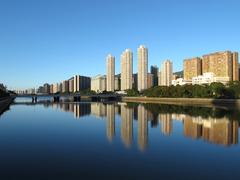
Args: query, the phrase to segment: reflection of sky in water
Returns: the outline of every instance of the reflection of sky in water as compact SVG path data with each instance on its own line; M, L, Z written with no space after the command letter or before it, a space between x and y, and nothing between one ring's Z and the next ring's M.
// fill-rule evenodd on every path
M173 178L177 177L190 178L196 174L200 177L207 178L217 175L223 178L234 176L230 171L236 170L240 159L239 155L238 132L239 123L236 118L238 114L234 114L225 110L205 108L185 108L176 106L156 105L113 104L91 103L79 103L41 104L29 105L27 99L17 99L17 104L10 107L10 111L5 112L0 118L0 141L1 145L0 154L1 161L0 165L6 176L12 171L22 177L28 167L34 177L43 168L43 174L48 172L50 177L65 177L58 176L60 172L77 177L85 176L92 177L115 177L114 174L118 174L120 170L123 177L142 178L164 177ZM21 102L27 103L28 105L21 104Z

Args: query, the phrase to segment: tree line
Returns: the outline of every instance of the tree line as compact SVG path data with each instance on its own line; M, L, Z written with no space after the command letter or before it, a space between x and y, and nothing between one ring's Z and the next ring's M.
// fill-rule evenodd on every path
M157 97L178 98L205 98L226 99L238 99L240 96L240 82L238 81L232 81L225 85L219 82L215 82L210 84L198 85L187 85L179 86L181 85L173 86L156 86L149 89L147 89L141 92L137 91L136 89L128 90L126 92L128 96L138 96Z

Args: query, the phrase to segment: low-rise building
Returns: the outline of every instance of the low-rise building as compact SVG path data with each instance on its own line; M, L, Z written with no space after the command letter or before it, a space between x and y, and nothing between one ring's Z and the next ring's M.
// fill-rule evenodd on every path
M182 78L178 78L174 80L172 80L172 85L177 86L177 85L184 86L182 85L192 84L192 81L190 80L185 80Z
M225 84L229 82L230 81L230 77L225 76L223 77L217 77L214 73L210 72L206 72L208 73L203 73L203 75L197 76L192 78L192 82L193 86L195 84L200 84L198 85L205 84L210 84L214 82L219 82Z

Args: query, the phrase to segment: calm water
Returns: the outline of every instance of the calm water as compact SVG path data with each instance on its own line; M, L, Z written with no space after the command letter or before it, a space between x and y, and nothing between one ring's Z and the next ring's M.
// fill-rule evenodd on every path
M0 179L64 179L68 180L73 179L196 179L239 179L240 160L239 127L240 113L236 110L231 110L202 107L188 107L167 105L112 103L111 104L95 103L61 103L57 104L47 103L31 104L30 100L21 98L0 116Z

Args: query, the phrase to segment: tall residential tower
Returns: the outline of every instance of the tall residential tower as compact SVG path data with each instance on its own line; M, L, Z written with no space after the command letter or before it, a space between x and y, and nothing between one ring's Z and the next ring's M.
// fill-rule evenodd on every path
M132 81L133 77L133 54L131 50L128 49L124 51L121 56L121 90L125 90L132 89L133 79Z
M141 91L147 89L147 81L148 65L148 50L145 46L141 45L140 46L138 49L138 90Z
M114 86L115 80L115 57L110 54L109 54L106 59L107 73L107 91L111 91L113 92L115 88L115 84Z
M161 67L160 84L162 86L170 86L172 83L172 77L173 73L172 62L169 60L167 60L163 62Z

